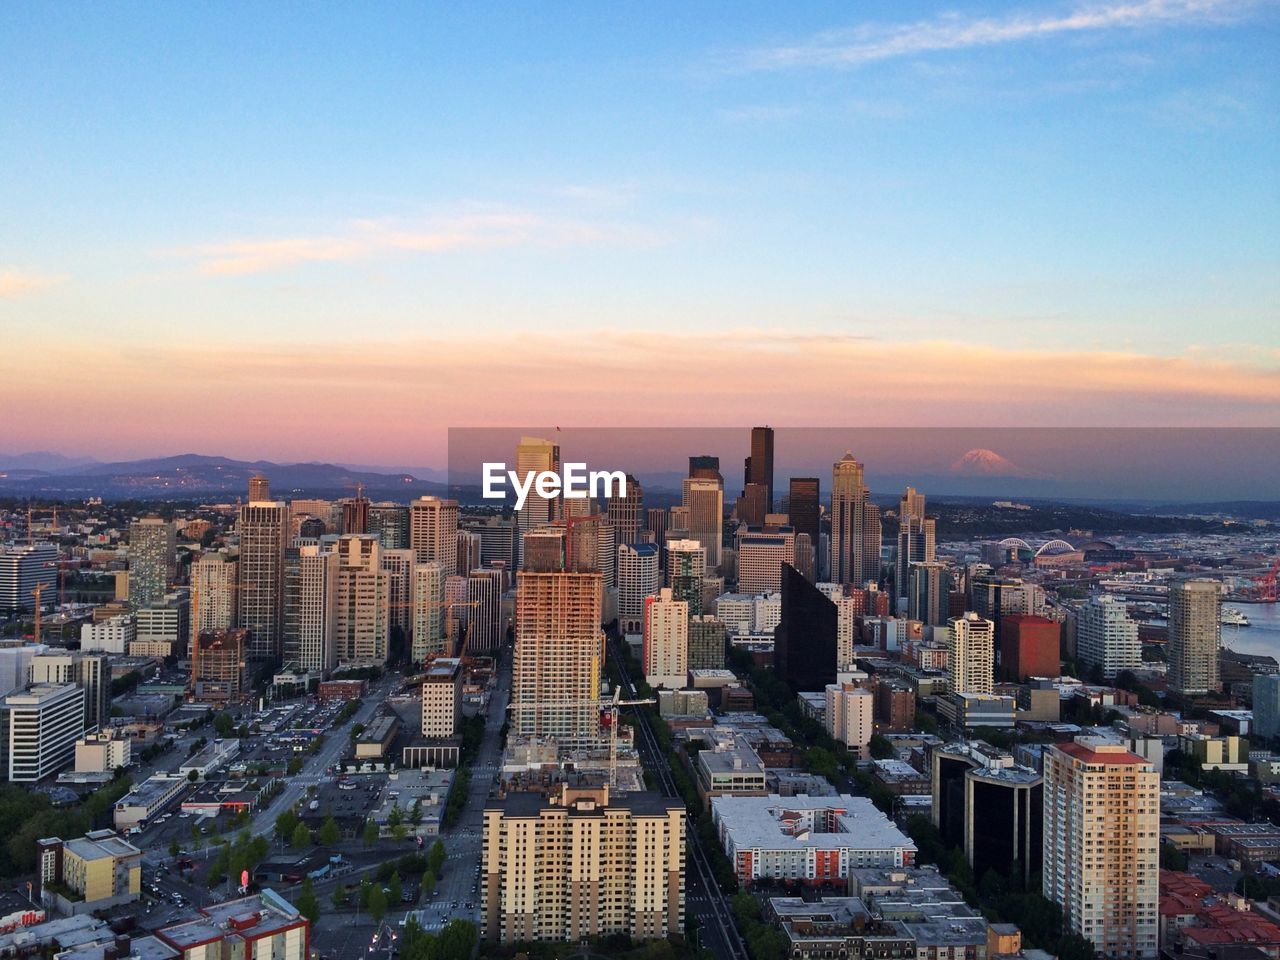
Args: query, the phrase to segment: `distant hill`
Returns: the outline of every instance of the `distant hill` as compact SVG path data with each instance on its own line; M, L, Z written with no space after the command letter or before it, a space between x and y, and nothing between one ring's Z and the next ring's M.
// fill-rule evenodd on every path
M0 495L25 495L122 498L190 498L220 495L228 499L246 495L248 478L259 472L270 480L273 496L291 498L309 494L329 497L354 495L357 483L362 484L366 495L374 499L393 498L401 501L427 493L441 493L444 485L406 473L384 473L325 463L303 463L283 464L266 461L245 462L222 457L187 454L169 457L110 463L91 462L68 464L54 469L0 469Z

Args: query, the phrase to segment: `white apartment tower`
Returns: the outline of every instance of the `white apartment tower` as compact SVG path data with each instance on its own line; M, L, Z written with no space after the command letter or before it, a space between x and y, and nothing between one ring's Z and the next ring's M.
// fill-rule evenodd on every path
M685 601L674 599L671 588L662 588L657 596L647 598L645 606L644 647L644 665L646 680L651 686L681 689L687 685L689 604Z
M948 619L948 659L952 693L983 694L989 695L993 693L994 675L995 623L969 611L961 617Z

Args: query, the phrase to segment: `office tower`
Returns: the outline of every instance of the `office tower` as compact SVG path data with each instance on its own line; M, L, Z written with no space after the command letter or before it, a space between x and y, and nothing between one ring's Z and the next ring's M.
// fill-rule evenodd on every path
M873 716L874 694L871 689L847 682L837 684L833 683L825 685L825 718L827 732L836 740L844 744L859 759L870 759L869 744L874 728Z
M530 437L522 437L517 445L515 471L521 484L528 483L530 476L548 472L559 474L561 466L560 450L558 445L548 440ZM522 536L525 531L549 524L560 518L560 506L562 502L557 495L543 497L531 486L523 507L516 512L517 525Z
M1107 957L1143 960L1157 956L1160 813L1160 777L1150 762L1117 744L1081 737L1072 743L1048 745L1044 752L1044 795L1043 896L1062 907L1066 928L1092 941L1096 952Z
M441 657L436 659L426 673L422 689L422 735L427 738L448 738L460 733L462 693L462 659Z
M878 508L869 500L869 491L864 481L864 466L848 453L833 466L830 579L834 582L862 586L868 581L878 581L881 543L881 527Z
M467 624L467 638L466 653L473 655L493 654L500 646L501 608L501 597L504 573L499 570L476 569L471 572L467 579L467 606L464 610Z
M48 542L29 545L0 548L0 616L33 610L36 586L43 585L40 600L42 608L49 608L56 600L58 550Z
M472 519L466 523L466 529L480 537L481 545L481 561L479 565L485 567L500 567L509 571L516 569L516 525L512 519L493 516L480 520Z
M229 630L207 632L199 635L193 648L193 662L192 698L198 701L221 702L244 699L250 692L247 659L250 642L247 631L243 627Z
M967 612L964 616L948 619L948 661L952 693L979 694L992 694L994 677L995 624L973 612Z
M39 683L6 695L3 706L7 714L8 735L7 752L9 781L34 783L52 775L70 764L74 758L75 742L83 736L85 721L84 690L72 683Z
M688 602L691 610L701 610L701 585L709 564L705 547L696 539L668 540L667 549L666 586L672 589L674 598Z
M838 614L835 604L791 566L784 566L783 571L780 620L775 630L775 666L779 676L797 692L824 690L827 684L836 683Z
M1280 674L1254 674L1252 682L1253 735L1260 738L1269 739L1280 735Z
M682 486L682 505L688 512L688 538L701 542L706 552L706 560L709 570L719 567L723 536L723 488L719 483L706 479L684 479Z
M643 504L643 487L633 475L626 474L623 496L607 498L606 513L609 521L617 531L618 544L630 544L636 542L639 531L644 526L645 512Z
M1026 883L1041 870L1043 847L1043 777L1035 770L1015 763L1012 757L981 741L968 743L960 742L936 748L932 751L932 819L948 843L962 848L975 876L980 878L989 868Z
M481 872L482 938L503 943L548 940L579 942L587 938L621 935L636 939L661 939L684 931L685 810L681 802L646 792L611 797L608 786L585 787L564 785L549 799L534 793L514 792L485 806Z
M602 572L598 551L601 544L600 527L604 525L603 517L596 515L579 515L564 522L565 569L571 572ZM576 505L585 501L567 501Z
M163 658L171 656L185 656L191 632L190 590L183 586L165 595L161 602L136 610L134 616L136 627L135 637L126 650L132 655Z
M602 585L599 573L543 572L522 571L517 578L516 614L512 698L514 706L512 727L518 736L546 736L564 740L594 740L599 734L598 710L583 703L598 700L605 638L600 629Z
M797 536L807 534L816 551L819 542L820 530L820 479L813 477L800 477L790 479L788 499L788 513L791 526L795 529Z
M750 485L757 485L764 489L764 513L773 513L774 493L774 433L772 428L765 426L753 428L751 432L751 453L745 464L744 488Z
M905 612L911 594L911 569L913 564L934 562L936 558L936 520L925 516L925 495L908 486L899 503L899 526L895 559L894 595L896 603L894 610L900 614Z
M968 582L969 602L968 609L996 623L995 639L998 648L1002 638L1004 615L1017 614L1044 616L1049 612L1045 591L1039 584L1026 582L1017 578L1005 578L989 574L975 574Z
M27 643L20 641L0 641L0 698L26 685L30 678L30 666L35 657L48 652L50 648L44 644Z
M342 518L340 505L327 500L299 498L289 501L289 517L309 517L320 521L324 528L318 536L326 534L340 534ZM298 536L296 525L292 520L291 533Z
M456 535L456 571L458 575L465 575L483 565L481 560L482 546L482 541L479 535L465 529L459 529Z
M97 651L114 654L126 654L129 646L136 638L136 619L131 615L118 615L98 622L82 624L80 633L81 649L87 651Z
M368 508L367 532L377 535L382 546L389 550L410 548L409 521L409 510L407 506L390 502L371 503Z
M1219 689L1220 609L1221 585L1214 580L1197 579L1172 582L1169 588L1168 644L1169 670L1169 689L1185 695L1215 692Z
M949 571L945 564L934 561L910 564L910 587L908 614L910 618L929 625L938 626L944 625L949 617L949 598L951 581Z
M443 566L436 562L414 564L412 573L413 577L412 593L413 609L411 657L414 663L422 663L429 659L446 653L444 593L445 574Z
M723 669L726 661L727 631L725 624L712 615L695 615L690 618L688 626L688 670Z
M667 532L670 526L670 514L666 508L647 508L645 512L646 522L646 529L654 535L654 542L660 546L664 544Z
M809 582L816 582L817 576L817 557L815 549L807 534L799 533L795 535L795 566Z
M655 544L625 543L617 547L618 628L622 634L638 634L643 632L645 598L657 594L661 586L661 578L658 561L658 548Z
M1005 615L1001 633L1000 657L1001 675L1006 681L1017 683L1031 677L1055 677L1060 675L1061 628L1059 623L1044 617L1021 614Z
M668 515L668 526L666 532L666 539L679 539L688 538L690 525L689 510L688 506L678 505L670 508Z
M327 525L319 518L311 516L297 517L291 513L290 520L295 539L306 540L317 540L326 535L328 531Z
M414 550L417 563L439 562L443 568L446 576L458 574L457 558L458 501L434 496L422 496L410 503L410 547Z
M716 482L723 487L723 477L720 472L719 465L719 460L718 456L703 455L689 456L689 468L688 477L696 479L708 479Z
M248 498L249 502L266 502L270 500L270 488L268 478L260 474L255 474L248 479Z
M597 539L596 548L596 570L601 573L605 589L616 587L617 539L617 531L612 524L606 521L595 523Z
M81 652L58 653L48 652L33 657L30 662L29 677L32 684L73 684L84 691L84 730L105 730L109 724L111 699L111 678L110 665L108 657Z
M795 535L791 527L783 527L774 532L764 532L758 529L739 529L736 538L738 591L750 594L779 591L781 586L782 570L784 565L795 567Z
M192 637L203 631L223 630L234 626L238 603L239 564L237 559L224 551L205 551L191 566L192 606Z
M467 578L455 575L444 578L444 607L445 615L444 626L445 648L448 656L460 655L467 625L468 601Z
M415 561L415 554L410 548L388 549L378 540L381 551L381 564L388 577L388 592L389 622L393 648L398 641L401 645L400 652L407 654L408 650L403 646L411 633L412 609L412 571Z
M286 566L284 646L284 664L301 672L324 672L333 669L337 662L337 648L335 640L339 558L331 551L317 544L306 544L289 550ZM211 628L200 632L218 634L218 628Z
M338 662L386 663L390 637L389 576L382 567L380 546L375 536L367 535L341 536L334 546L338 564L335 610L334 640Z
M645 605L644 641L643 650L645 677L650 686L680 689L686 685L688 666L688 634L689 606L686 601L674 599L671 588L662 588L657 595L647 598Z
M766 487L760 484L748 483L744 487L733 508L734 515L742 525L759 528L765 526L765 519L768 514L767 502L768 492Z
M566 528L561 525L533 528L521 537L521 569L533 572L551 572L564 571L566 567Z
M282 501L252 501L240 507L238 527L240 542L239 562L240 574L237 623L249 632L247 655L250 660L271 661L280 657L282 650L284 553L287 545L288 521L288 506Z
M176 538L173 524L157 517L148 517L131 522L129 529L129 601L135 608L150 606L161 601L173 576Z
M357 496L353 498L345 498L340 501L341 513L341 532L345 535L362 535L370 532L369 527L370 502L368 498L364 497L359 483Z

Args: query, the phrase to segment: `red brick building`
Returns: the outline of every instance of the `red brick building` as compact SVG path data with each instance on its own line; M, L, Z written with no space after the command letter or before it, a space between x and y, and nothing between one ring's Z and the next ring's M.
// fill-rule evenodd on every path
M1001 621L1000 677L1008 681L1019 682L1029 677L1057 677L1060 673L1060 624L1044 617L1021 614L1005 615Z

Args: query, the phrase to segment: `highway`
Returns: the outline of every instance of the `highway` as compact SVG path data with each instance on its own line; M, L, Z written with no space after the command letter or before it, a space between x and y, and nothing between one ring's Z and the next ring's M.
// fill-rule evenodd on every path
M747 960L746 947L734 923L730 909L714 878L714 874L691 818L686 818L686 837L691 855L686 861L686 911L691 912L697 920L700 945L710 949L719 960ZM663 796L683 800L675 786L668 764L649 725L647 714L641 708L631 708L638 734L636 745L646 769L658 778ZM624 663L610 643L610 654L625 685L630 685L631 679Z

